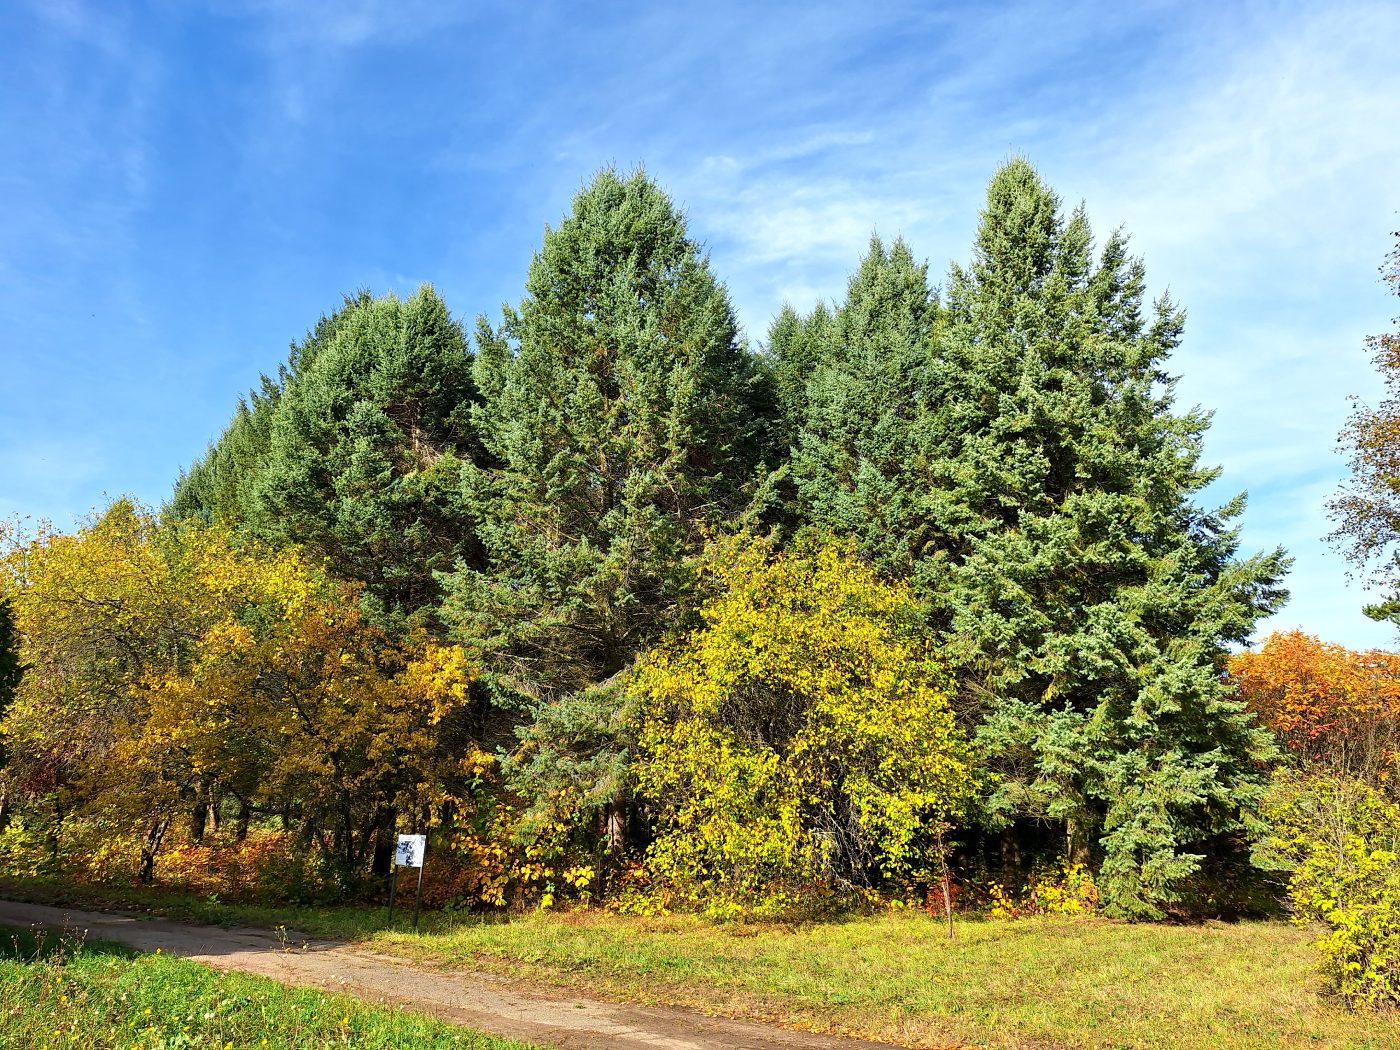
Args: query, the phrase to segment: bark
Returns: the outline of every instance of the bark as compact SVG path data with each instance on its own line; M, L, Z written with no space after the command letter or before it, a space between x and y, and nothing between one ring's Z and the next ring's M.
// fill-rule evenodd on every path
M616 857L621 856L626 849L627 827L627 800L625 791L619 789L608 807L607 820L607 838L609 851Z
M241 843L246 840L248 834L252 811L251 805L246 799L240 799L235 833L237 841Z
M154 876L155 861L162 842L170 823L168 819L161 819L152 824L142 844L138 882L145 884L151 882Z
M1066 821L1066 851L1067 859L1070 864L1082 864L1088 866L1090 859L1090 846L1088 838L1089 827L1087 821L1069 817Z
M1012 822L1000 830L1001 873L1003 886L1010 892L1017 892L1020 882L1021 860L1016 826Z

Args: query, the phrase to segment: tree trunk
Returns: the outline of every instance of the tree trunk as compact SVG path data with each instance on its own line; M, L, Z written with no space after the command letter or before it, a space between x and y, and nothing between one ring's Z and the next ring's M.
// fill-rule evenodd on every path
M620 789L615 795L608 807L607 820L607 837L609 852L615 857L621 857L626 847L627 819L627 799L625 791Z
M55 802L54 811L54 820L48 836L50 851L50 859L52 864L56 866L59 860L61 827L65 816L62 806Z
M240 799L235 833L237 841L241 843L247 839L251 817L251 804L245 799Z
M1019 891L1021 879L1021 863L1017 830L1014 823L1009 823L1000 830L1001 873L1003 887L1013 894Z
M161 819L154 823L148 831L142 846L138 882L146 884L153 880L155 860L164 836L169 826L169 819Z
M1066 820L1066 854L1068 863L1088 866L1090 859L1090 845L1088 840L1089 826L1087 820L1071 817Z

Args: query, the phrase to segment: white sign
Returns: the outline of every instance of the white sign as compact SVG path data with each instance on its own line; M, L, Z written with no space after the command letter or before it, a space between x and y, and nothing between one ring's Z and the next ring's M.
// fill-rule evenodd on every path
M422 867L426 848L426 835L419 834L415 835L399 834L397 838L395 857L395 862L398 866L413 867Z

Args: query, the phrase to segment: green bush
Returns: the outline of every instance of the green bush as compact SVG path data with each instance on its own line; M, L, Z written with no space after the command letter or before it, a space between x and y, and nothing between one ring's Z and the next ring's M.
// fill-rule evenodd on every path
M1317 941L1320 973L1330 990L1351 1005L1379 1007L1400 1004L1400 805L1376 788L1353 779L1320 776L1288 778L1277 785L1268 810L1275 829L1261 856L1270 866L1290 868L1289 895L1294 921L1301 925L1321 924L1325 931Z

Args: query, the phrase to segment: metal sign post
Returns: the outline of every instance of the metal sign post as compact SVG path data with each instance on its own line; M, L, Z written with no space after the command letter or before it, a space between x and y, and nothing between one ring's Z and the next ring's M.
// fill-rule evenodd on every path
M414 913L414 928L417 929L421 910L421 896L426 845L426 835L401 835L397 836L393 867L391 873L388 920L392 924L397 878L397 870L399 866L418 867L418 874Z

